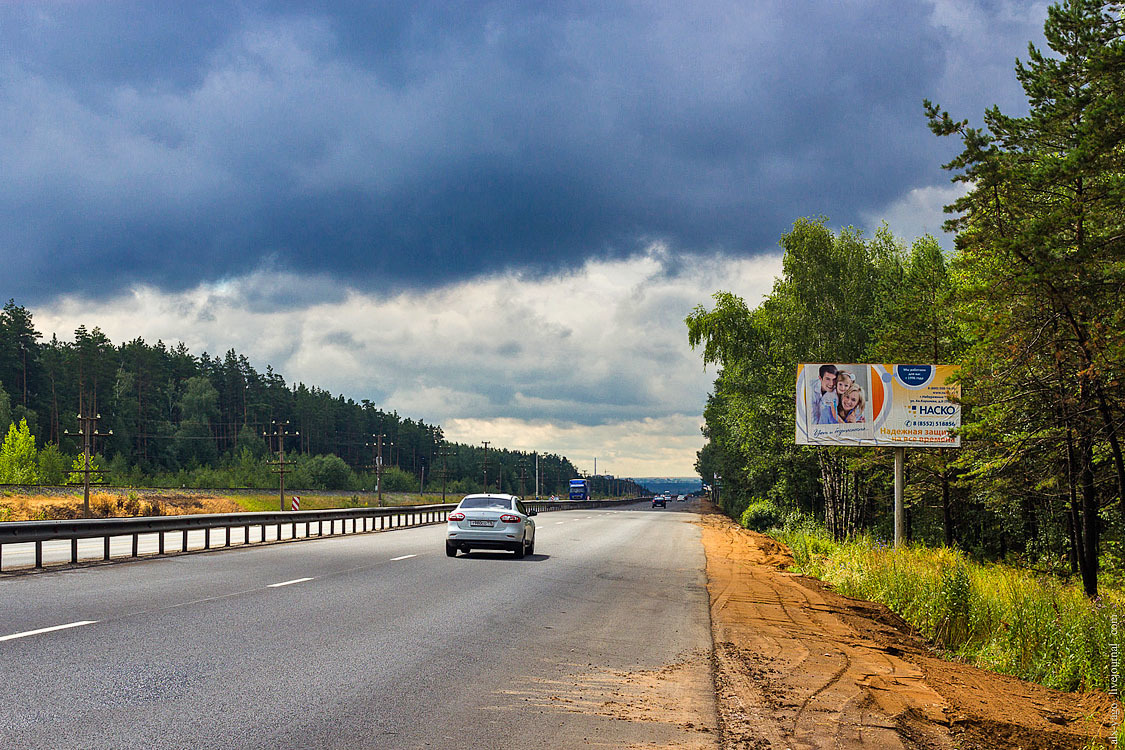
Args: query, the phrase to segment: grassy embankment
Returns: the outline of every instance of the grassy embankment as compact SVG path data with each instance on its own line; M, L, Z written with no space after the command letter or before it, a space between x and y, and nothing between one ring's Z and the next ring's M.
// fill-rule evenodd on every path
M968 560L957 549L908 547L896 550L864 538L838 545L803 530L776 535L791 548L798 571L825 580L845 595L884 603L951 656L1064 691L1110 688L1109 656L1114 632L1113 621L1124 622L1125 602L1118 592L1106 592L1098 601L1090 602L1079 587L1001 565L982 565Z
M229 493L195 491L144 490L114 492L96 491L91 493L91 514L95 517L112 517L270 511L279 510L279 496L275 493ZM81 516L83 501L81 488L67 493L0 494L0 522L76 518ZM374 507L379 503L375 493L360 493L348 495L298 491L302 510L312 510L357 507ZM383 506L393 506L441 503L441 495L409 493L383 493ZM286 506L291 502L292 493L286 493ZM460 497L447 496L447 502L455 502Z
M1125 593L1104 587L1101 596L1091 602L1076 583L1001 564L975 562L956 549L912 545L899 549L864 536L842 543L833 541L822 528L796 516L784 517L771 509L751 507L743 517L743 526L761 529L788 545L794 557L794 570L828 582L843 595L884 603L950 657L1064 691L1101 690L1111 692L1121 688L1112 672L1113 655L1119 653L1125 634ZM1125 730L1117 731L1118 744L1125 743Z

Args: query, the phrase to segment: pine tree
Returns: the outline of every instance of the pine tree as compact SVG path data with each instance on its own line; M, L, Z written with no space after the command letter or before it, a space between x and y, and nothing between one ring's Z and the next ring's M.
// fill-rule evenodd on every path
M977 469L1017 464L1030 454L1027 445L1048 439L1055 447L1054 455L1037 455L1029 478L1047 462L1062 486L1069 488L1071 532L1087 593L1095 595L1098 553L1100 493L1095 456L1104 449L1111 458L1117 499L1125 520L1125 465L1121 445L1125 328L1121 300L1125 290L1125 73L1125 32L1120 3L1068 0L1050 7L1044 29L1053 56L1030 46L1028 63L1017 62L1016 72L1030 103L1027 117L1009 117L993 107L984 114L985 129L970 128L929 102L924 103L934 133L961 136L965 150L947 166L971 189L948 209L961 215L946 224L959 231L958 245L962 252L957 272L968 295L964 309L976 343L966 370L973 398L981 404L975 428L981 436L996 436L1008 455L985 460Z

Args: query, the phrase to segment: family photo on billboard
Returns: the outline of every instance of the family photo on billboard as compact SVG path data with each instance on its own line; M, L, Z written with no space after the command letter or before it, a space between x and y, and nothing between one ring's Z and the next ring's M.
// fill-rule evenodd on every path
M812 424L824 425L839 424L852 424L866 422L865 418L867 370L866 365L860 368L846 369L845 365L822 364L818 368L818 377L811 387L810 402L812 406L809 413Z
M960 395L959 384L948 382L953 374L953 366L922 364L871 364L805 363L798 366L796 397L796 443L801 444L826 445L892 445L959 446L960 408L955 401Z
M808 435L822 441L863 439L871 435L870 392L870 368L865 365L823 363L805 366L812 372L807 371L806 418Z

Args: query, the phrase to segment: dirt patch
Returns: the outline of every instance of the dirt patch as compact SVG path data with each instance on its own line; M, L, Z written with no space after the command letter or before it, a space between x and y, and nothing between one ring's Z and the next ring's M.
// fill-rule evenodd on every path
M704 507L700 522L706 554L715 650L715 675L724 748L979 748L983 750L1081 748L1092 738L1108 736L1111 701L1107 695L1064 693L940 658L899 618L883 606L842 596L818 581L783 571L792 562L784 546L765 536L745 530L720 513Z
M662 750L669 747L687 750L716 750L718 731L710 698L712 688L710 655L706 653L690 653L673 663L655 670L627 671L600 669L581 671L565 680L535 679L522 689L496 691L506 699L496 710L522 705L553 713L574 713L630 722L666 725L675 739L663 744L639 741L624 746L631 750ZM591 746L622 747L616 744L595 743L586 743Z

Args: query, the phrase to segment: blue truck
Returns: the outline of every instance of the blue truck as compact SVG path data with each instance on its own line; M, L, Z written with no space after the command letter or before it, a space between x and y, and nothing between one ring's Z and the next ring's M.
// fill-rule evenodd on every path
M590 494L589 481L585 479L570 479L569 494L569 500L590 500Z

